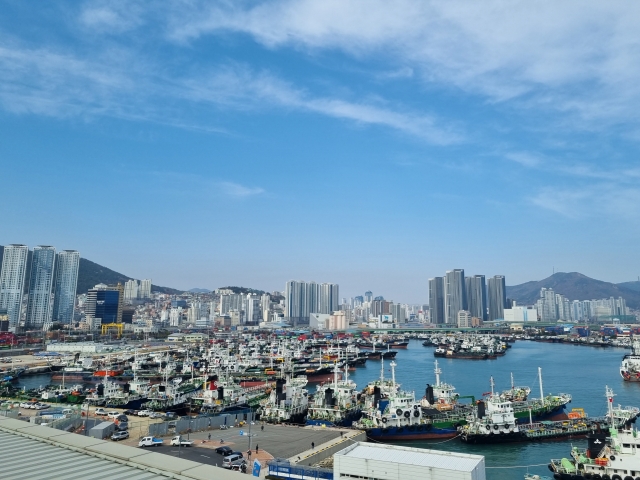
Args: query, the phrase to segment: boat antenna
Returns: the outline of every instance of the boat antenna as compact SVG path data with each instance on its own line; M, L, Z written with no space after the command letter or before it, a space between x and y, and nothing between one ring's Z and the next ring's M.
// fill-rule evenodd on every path
M538 367L539 384L540 392L540 398L542 402L544 399L543 388L542 375L541 371L541 367Z
M494 381L492 375L490 378L491 391L491 395L493 398L494 394Z
M381 372L380 376L381 384L381 386L384 380L384 356L381 356Z
M437 360L435 360L435 371L434 369L435 374L436 382L435 386L437 387L440 386L440 377L441 369L439 369Z
M511 386L512 392L513 392L515 388L514 383L514 379L512 371L511 373Z
M334 388L337 389L338 377L338 367L337 360L334 364Z

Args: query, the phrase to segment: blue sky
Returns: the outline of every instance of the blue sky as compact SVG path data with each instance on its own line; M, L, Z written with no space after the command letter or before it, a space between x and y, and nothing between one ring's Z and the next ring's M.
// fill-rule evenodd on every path
M426 302L428 278L461 267L469 274L505 274L509 285L544 278L554 271L576 271L613 283L636 279L640 271L637 252L640 233L640 118L637 107L640 100L640 5L626 2L442 2L365 0L176 2L102 1L37 3L0 0L0 243L46 244L77 249L85 257L136 278L151 278L158 284L182 288L239 285L279 291L289 279L340 283L342 296L353 296L368 290L399 302Z

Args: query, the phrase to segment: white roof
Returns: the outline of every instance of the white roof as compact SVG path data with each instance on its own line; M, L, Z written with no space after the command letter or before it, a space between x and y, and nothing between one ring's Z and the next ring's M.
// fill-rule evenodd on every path
M347 457L396 463L443 469L448 470L471 472L484 462L484 456L442 451L397 446L388 444L382 445L362 443L358 443L335 454Z

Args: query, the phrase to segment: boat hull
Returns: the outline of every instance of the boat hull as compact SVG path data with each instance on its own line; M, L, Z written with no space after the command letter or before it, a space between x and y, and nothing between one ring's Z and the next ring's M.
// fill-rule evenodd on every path
M455 438L458 434L456 425L446 426L416 425L413 427L400 427L378 428L367 429L366 432L368 438L373 440L385 442L439 439Z

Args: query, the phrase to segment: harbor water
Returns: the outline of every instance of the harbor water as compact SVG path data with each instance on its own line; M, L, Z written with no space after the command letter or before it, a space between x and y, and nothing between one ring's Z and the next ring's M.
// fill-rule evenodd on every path
M607 348L522 341L514 342L505 356L490 360L471 360L438 358L442 381L453 385L459 395L474 395L478 400L484 392L490 391L490 376L494 379L497 392L510 388L512 372L517 386L531 386L531 397L539 397L538 366L542 369L543 389L545 394L570 393L574 399L567 409L583 407L590 417L606 414L605 384L611 387L615 393L614 404L640 406L640 383L624 382L619 373L619 367L622 356L629 351L619 348ZM546 466L551 458L567 457L572 445L586 447L586 439L561 440L542 442L488 445L464 444L456 439L440 441L416 441L401 443L407 446L477 454L485 456L487 480L521 480L525 473L551 475ZM433 347L424 347L419 340L412 340L406 350L400 349L395 359L396 381L401 384L403 390L414 391L418 400L425 394L426 383L435 384ZM350 372L350 377L361 389L370 381L380 377L381 362L369 360L365 366ZM21 379L19 384L30 388L50 383L49 375L37 375ZM391 361L384 360L384 374L388 379L391 375ZM310 387L311 392L315 392L315 387Z

